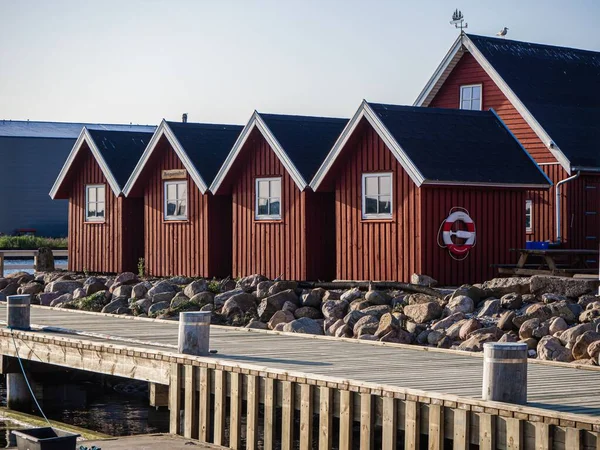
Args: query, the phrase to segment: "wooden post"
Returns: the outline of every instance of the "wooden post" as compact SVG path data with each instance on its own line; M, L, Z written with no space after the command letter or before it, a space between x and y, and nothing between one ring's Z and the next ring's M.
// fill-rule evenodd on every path
M395 450L397 445L396 442L397 425L396 420L396 403L393 397L384 397L383 400L382 423L382 450Z
M513 418L506 418L506 434L507 450L520 450L522 447L522 427L521 420ZM572 447L567 446L570 450Z
M527 401L527 345L522 343L484 343L484 360L483 381L482 398L486 400L520 404L525 404Z
M210 421L211 417L210 392L210 370L206 367L200 367L199 392L199 440L202 442L208 442L210 435Z
M332 389L322 386L319 389L320 406L319 411L319 450L330 450L332 446L332 436L333 432L332 425Z
M373 410L373 403L371 394L367 393L362 393L360 397L360 404L361 408L360 415L360 446L361 450L370 450L373 446L373 430L372 426Z
M209 355L209 346L210 328L211 312L207 311L194 311L190 312L181 312L179 318L178 351L181 353L199 356L204 356Z
M581 430L571 427L567 427L565 431L565 448L570 449L577 450L581 448L581 442L582 444L581 435Z
M4 253L0 251L0 277L3 277L4 275Z
M198 405L196 389L197 368L191 365L185 365L184 374L185 372L184 389L184 437L189 438L196 438L198 435L198 427L199 423L198 418Z
M25 294L23 295L12 295L7 297L7 327L10 328L20 330L30 330L30 294Z
M413 448L418 449L420 446L420 431L419 426L420 418L419 403L412 401L405 401L405 448Z
M292 382L286 381L282 381L282 423L281 450L292 450L293 448L294 437L293 433L294 429L294 386Z
M150 406L157 407L161 407L168 406L169 398L169 386L155 383L151 382L149 388L149 402Z
M340 393L340 400L339 443L339 450L352 450L352 436L353 414L352 408L353 406L353 399L351 391L343 390Z
M479 415L479 446L480 450L495 450L495 417L489 414L481 413Z
M454 423L453 450L468 450L470 446L469 443L469 415L470 411L465 410L461 409L454 409Z
M444 409L443 405L435 404L429 404L429 434L428 438L429 446L429 450L444 450Z
M248 375L247 380L247 410L246 421L247 425L246 434L246 450L257 450L258 424L259 396L259 386L257 376L253 375Z
M179 364L175 363L171 363L170 375L169 396L170 424L170 434L179 434L181 427L181 420L180 416L181 404L181 372Z
M312 450L312 439L313 429L312 425L313 419L312 386L307 384L306 384L301 384L300 388L301 392L300 396L301 400L300 407L300 450Z
M242 386L240 373L231 372L230 389L230 433L229 431L230 438L229 447L234 450L238 450L241 445L241 421L242 399Z
M550 429L550 425L543 422L535 422L535 450L551 450L552 446L551 436Z
M9 409L23 412L31 412L31 394L27 385L27 382L22 372L6 374L6 386L7 406Z
M226 373L222 370L215 370L214 374L215 376L215 394L214 417L214 443L217 445L224 445L225 437L226 391Z
M264 450L274 450L275 418L275 390L274 379L270 378L265 378L264 401Z

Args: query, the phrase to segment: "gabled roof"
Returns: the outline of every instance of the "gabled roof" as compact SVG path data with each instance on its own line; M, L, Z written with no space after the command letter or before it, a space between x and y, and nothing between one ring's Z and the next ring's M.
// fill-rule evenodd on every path
M463 35L458 38L414 104L425 107L431 102L456 63L465 51L470 52L565 169L569 172L582 168L600 168L600 126L600 91L597 87L600 83L600 53L598 52L472 35Z
M81 132L62 169L50 192L52 199L56 198L63 183L67 177L76 158L85 143L99 165L115 196L119 196L124 185L152 136L152 132L122 131L111 131L95 129L88 129L84 127Z
M316 190L322 182L363 118L369 122L418 187L424 184L471 185L488 186L550 187L551 183L508 129L493 111L471 111L378 104L364 101L334 146L311 183L311 187Z
M308 182L314 175L333 144L349 120L347 119L290 115L283 115L259 113L255 111L233 147L211 186L211 191L215 194L229 172L250 134L255 128L259 130L293 179L299 189L303 190L308 186Z
M127 182L123 191L126 196L130 194L161 138L165 137L181 161L202 194L206 193L208 187L216 175L229 151L241 132L243 127L238 125L231 125L173 122L163 120L153 136Z
M30 121L0 120L0 137L19 137L77 139L80 134L83 127L90 129L117 131L129 131L152 132L157 128L155 126L145 125L105 124L77 123L57 122Z

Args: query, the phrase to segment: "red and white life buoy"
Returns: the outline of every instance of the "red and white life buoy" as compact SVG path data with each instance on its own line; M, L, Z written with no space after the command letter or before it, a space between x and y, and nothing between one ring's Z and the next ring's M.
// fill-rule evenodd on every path
M473 221L466 210L458 210L452 211L456 208L453 208L448 216L442 224L441 231L444 246L441 247L447 248L450 253L459 257L467 257L469 252L474 246L476 241L476 229ZM460 222L464 223L466 230L452 231L453 226L456 222ZM455 237L465 241L462 243L458 244L453 241L452 237Z

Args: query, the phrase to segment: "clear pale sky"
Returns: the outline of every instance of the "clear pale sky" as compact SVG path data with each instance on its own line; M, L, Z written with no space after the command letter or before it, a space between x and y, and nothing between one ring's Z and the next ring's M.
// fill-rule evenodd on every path
M499 1L477 0L362 1L346 0L237 0L174 0L170 1L148 0L62 0L34 1L0 0L0 119L155 124L163 118L178 120L185 111L193 122L246 123L254 109L265 112L350 117L364 98L372 101L411 105L459 33L448 23L456 6L463 11L471 34L493 35L507 25L510 38L600 51L600 0L507 0Z

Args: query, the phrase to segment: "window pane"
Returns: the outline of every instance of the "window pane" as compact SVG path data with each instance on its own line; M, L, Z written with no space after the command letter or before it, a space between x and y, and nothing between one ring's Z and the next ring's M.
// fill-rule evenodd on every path
M271 197L275 197L280 198L281 196L281 181L279 180L272 180L274 181L270 181L270 191L269 196Z
M94 203L88 203L88 210L87 217L96 217L96 204Z
M177 199L181 200L185 200L187 197L187 187L185 183L179 183L181 184L177 184Z
M382 195L390 195L391 189L391 177L386 175L387 176L383 176L379 177L379 194Z
M177 196L177 186L174 184L167 184L167 200L175 200Z
M269 197L269 182L267 181L259 181L258 186L258 197L266 198Z
M378 177L374 176L370 176L365 178L365 195L377 195L378 193Z
M365 197L365 214L377 214L378 210L377 209L377 204L378 202L377 197Z
M91 187L89 188L88 189L88 202L95 202L96 200L96 188L92 187Z
M473 102L472 103L471 108L473 110L481 110L480 101L480 99L475 99L471 101Z
M272 215L280 215L280 199L278 198L270 198L269 201L269 214Z
M268 199L264 198L259 198L258 203L258 209L257 214L260 215L268 215Z
M186 216L186 204L185 200L181 201L178 201L177 204L177 208L176 215L179 216Z
M104 218L105 214L104 208L104 204L102 203L98 203L97 205L97 209L96 216L100 218Z
M106 201L105 200L105 188L103 187L98 187L97 190L97 201L102 202Z
M379 197L379 208L378 210L380 214L390 214L391 212L391 206L390 197L388 196L383 196Z
M167 210L166 212L167 216L174 216L176 212L177 206L177 205L175 201L168 201L167 204Z
M465 100L470 100L471 98L471 88L467 87L466 87L462 89L462 99Z
M481 97L480 93L481 89L479 86L476 86L472 88L472 99L481 99Z

